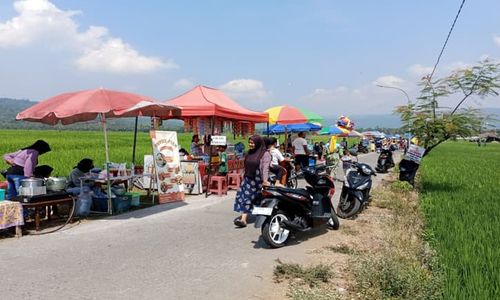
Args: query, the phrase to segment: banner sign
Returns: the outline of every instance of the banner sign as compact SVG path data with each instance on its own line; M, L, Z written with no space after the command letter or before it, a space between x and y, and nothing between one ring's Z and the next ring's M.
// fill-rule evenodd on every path
M422 158L425 152L425 148L417 146L418 145L412 144L408 149L405 156L405 159L408 160L412 161L418 164L420 164Z
M179 147L177 141L177 133L169 131L156 131L152 130L150 134L152 140L153 152L153 159L156 170L156 186L158 187L159 203L165 203L185 200L184 199L184 188L182 182L182 175L180 169Z
M227 144L227 141L226 136L212 136L211 139L211 146L223 146Z
M183 176L183 181L184 187L186 192L190 194L200 194L203 192L202 185L202 181L200 173L198 161L181 161L180 165L181 169L181 172Z

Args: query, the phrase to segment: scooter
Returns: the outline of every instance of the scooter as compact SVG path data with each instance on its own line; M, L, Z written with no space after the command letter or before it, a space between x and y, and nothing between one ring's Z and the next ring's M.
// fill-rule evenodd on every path
M390 168L394 167L394 163L392 155L393 150L389 147L390 148L382 148L377 161L376 171L380 173L387 173Z
M370 192L372 184L372 180L371 176L376 176L376 172L369 165L364 163L354 162L348 170L347 170L338 205L337 210L337 215L341 218L351 218L358 214L368 204L370 197Z
M270 247L275 248L283 247L291 237L292 232L304 232L323 225L327 224L333 229L338 229L340 224L331 201L335 191L334 183L331 177L326 175L319 175L309 170L304 170L303 172L306 182L310 185L305 188L294 189L282 187L271 186L263 189L261 199L255 205L253 209L252 214L257 216L255 223L255 228L261 228L261 232L263 239Z

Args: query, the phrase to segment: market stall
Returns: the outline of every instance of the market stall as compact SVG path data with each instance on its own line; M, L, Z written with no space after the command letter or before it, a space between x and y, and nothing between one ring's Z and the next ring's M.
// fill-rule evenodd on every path
M51 125L55 125L59 123L66 125L75 123L95 120L98 118L103 127L106 162L105 167L105 176L108 200L107 203L107 209L109 214L113 214L113 206L111 200L111 184L114 179L110 167L106 122L107 118L116 118L146 116L157 116L161 115L164 119L174 117L180 114L180 109L177 107L156 102L151 98L141 95L118 91L109 90L100 88L102 89L87 90L60 94L51 98L41 101L21 112L16 116L16 120L20 120L43 123ZM133 173L132 169L128 174ZM124 176L131 176L126 174Z
M196 135L204 136L205 144L204 155L191 155L191 160L185 160L181 167L185 170L189 169L185 177L188 182L193 182L197 179L201 181L203 186L209 185L210 177L214 172L214 164L216 164L218 159L214 146L219 145L228 145L225 141L225 134L230 133L236 136L247 136L255 133L255 123L267 123L269 114L252 111L243 107L230 98L221 91L216 89L200 85L181 95L172 99L166 101L165 104L179 107L183 110L178 118L184 120L184 132L192 132ZM232 151L232 147L228 147L228 164L243 166L238 162L238 156ZM199 188L193 188L192 190L199 190Z

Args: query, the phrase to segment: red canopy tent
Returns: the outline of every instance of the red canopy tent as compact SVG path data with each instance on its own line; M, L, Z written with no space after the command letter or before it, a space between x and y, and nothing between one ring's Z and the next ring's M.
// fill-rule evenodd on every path
M243 107L227 96L222 91L212 88L200 85L179 96L165 102L165 104L179 107L182 109L181 116L182 119L205 117L211 117L234 121L241 121L255 123L264 123L268 121L268 113L256 112Z

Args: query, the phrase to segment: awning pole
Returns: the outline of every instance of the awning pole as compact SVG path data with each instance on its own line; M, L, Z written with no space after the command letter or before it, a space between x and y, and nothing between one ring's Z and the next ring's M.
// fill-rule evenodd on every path
M132 162L135 166L136 147L137 137L138 122L138 118L136 115L135 119L134 134L133 147Z

